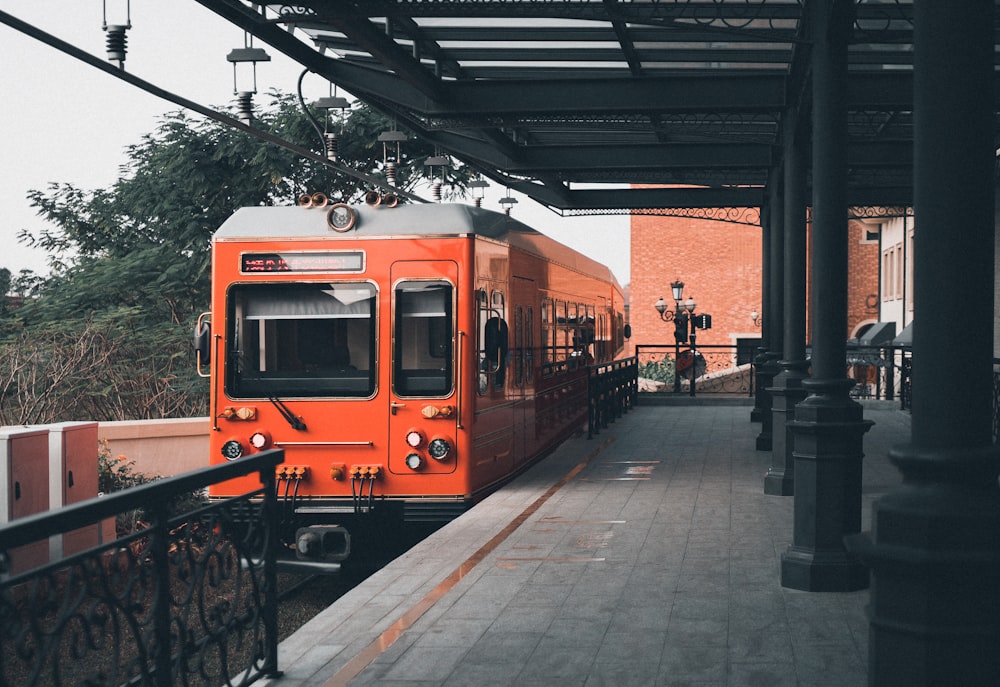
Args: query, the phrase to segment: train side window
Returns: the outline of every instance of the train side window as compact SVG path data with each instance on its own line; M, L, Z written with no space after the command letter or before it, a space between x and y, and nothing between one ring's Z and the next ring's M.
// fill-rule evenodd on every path
M514 324L515 332L514 336L515 344L514 366L515 372L515 384L519 387L524 385L524 366L525 344L524 310L520 304L515 307L515 317Z
M452 392L453 288L450 283L436 280L426 281L413 280L399 283L395 290L394 352L393 357L393 389L398 396L425 396L444 397Z
M525 365L526 381L528 385L533 384L534 380L534 337L533 332L534 328L533 307L527 307L525 334Z
M560 362L568 359L568 350L569 346L568 335L567 306L565 301L556 299L555 304L555 321L554 362Z
M553 305L551 299L547 298L542 300L541 305L541 341L542 365L548 365L554 362L553 341Z

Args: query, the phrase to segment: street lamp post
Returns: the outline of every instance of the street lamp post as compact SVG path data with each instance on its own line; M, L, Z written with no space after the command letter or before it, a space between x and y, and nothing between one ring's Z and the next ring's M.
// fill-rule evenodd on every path
M697 373L696 325L695 314L695 310L696 304L693 298L690 297L685 301L684 306L687 311L687 317L690 324L690 356L691 378L689 392L689 396L695 396L695 381Z
M697 361L696 332L697 328L707 329L711 328L711 316L707 314L695 314L696 303L692 297L683 300L683 293L684 283L676 279L671 285L672 296L675 302L675 307L672 311L668 309L668 304L661 296L654 306L663 321L675 323L675 360L674 393L680 393L680 378L679 365L680 343L687 343L690 338L691 381L689 392L691 396L695 396L695 381L697 374Z
M663 321L667 322L675 321L675 359L674 392L679 394L680 390L679 361L680 343L687 340L687 317L682 304L684 283L676 279L671 285L672 296L675 302L674 310L669 310L667 303L661 296L654 306Z

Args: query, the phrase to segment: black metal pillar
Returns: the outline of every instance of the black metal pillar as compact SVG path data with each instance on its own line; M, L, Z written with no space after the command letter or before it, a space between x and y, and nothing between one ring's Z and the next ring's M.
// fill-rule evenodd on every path
M768 179L769 200L765 202L761 209L761 260L762 268L761 291L762 296L761 311L762 323L767 321L770 316L769 310L770 306L767 298L770 276L770 252L771 214L777 210L772 207L773 196L770 192L776 182L773 170ZM768 350L767 326L761 324L761 343L754 356L753 384L754 394L754 406L751 412L750 422L761 422L763 411L763 397L766 393L766 389L762 387L757 379L759 375L759 365L763 362Z
M809 13L812 43L813 197L812 284L812 377L802 382L809 396L795 407L795 420L788 424L794 436L794 540L781 558L781 582L784 587L810 591L845 591L866 588L869 575L857 556L846 550L843 536L860 532L862 437L872 423L862 420L862 407L848 396L852 383L846 376L847 248L847 118L847 45L853 21L853 0L814 0L804 5Z
M781 356L780 327L781 315L780 298L776 297L781 291L781 247L783 239L783 221L782 196L780 186L780 174L773 174L769 186L769 222L768 241L764 248L767 255L768 272L764 284L762 309L763 315L762 335L764 346L756 361L756 378L761 431L756 440L756 450L772 450L772 399L769 391L774 377L780 370L777 363Z
M805 359L806 277L806 215L807 127L799 126L799 108L794 106L786 112L784 136L784 165L783 318L778 324L783 327L783 357L778 363L781 371L775 376L770 392L772 400L772 463L764 479L764 493L772 495L791 495L794 490L794 470L793 441L789 423L795 419L794 406L806 398L806 391L802 384L807 375L808 364Z
M892 449L889 456L902 472L903 485L875 502L871 534L853 539L872 570L868 684L922 686L947 684L969 686L1000 685L1000 492L997 481L1000 453L991 438L994 251L994 0L969 0L958 9L950 0L921 0L915 3L914 34L914 202L918 228L914 248L914 306L912 431L909 443ZM951 365L935 364L945 354Z

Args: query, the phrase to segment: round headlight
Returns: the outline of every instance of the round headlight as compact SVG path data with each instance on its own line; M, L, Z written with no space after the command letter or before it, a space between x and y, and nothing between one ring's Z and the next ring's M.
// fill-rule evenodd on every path
M405 460L407 467L413 470L418 470L421 466L423 461L419 455L415 453L411 453L406 456Z
M416 448L420 446L423 442L423 437L419 431L415 430L410 430L412 431L407 432L405 439L408 446L412 448Z
M266 449L270 444L270 440L268 436L262 432L259 431L252 434L249 439L249 443L254 449L261 450Z
M435 438L430 443L428 447L428 451L431 457L437 460L442 460L446 458L450 452L451 447L448 441L442 438Z
M243 454L243 448L239 442L235 440L229 440L222 445L221 452L224 458L231 461L240 458Z

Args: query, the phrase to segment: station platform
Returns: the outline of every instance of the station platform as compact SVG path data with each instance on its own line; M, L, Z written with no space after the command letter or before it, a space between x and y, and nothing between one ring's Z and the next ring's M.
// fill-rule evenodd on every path
M762 485L772 454L753 450L760 425L750 422L750 406L639 406L592 439L577 437L459 519L441 529L337 601L281 644L278 663L284 677L264 681L276 687L585 686L865 686L868 626L865 611L869 592L809 593L780 587L779 560L792 538L793 497L765 496ZM891 402L865 402L865 417L876 423L865 436L863 528L869 528L871 501L899 482L899 474L886 458L889 446L908 440L910 416Z

